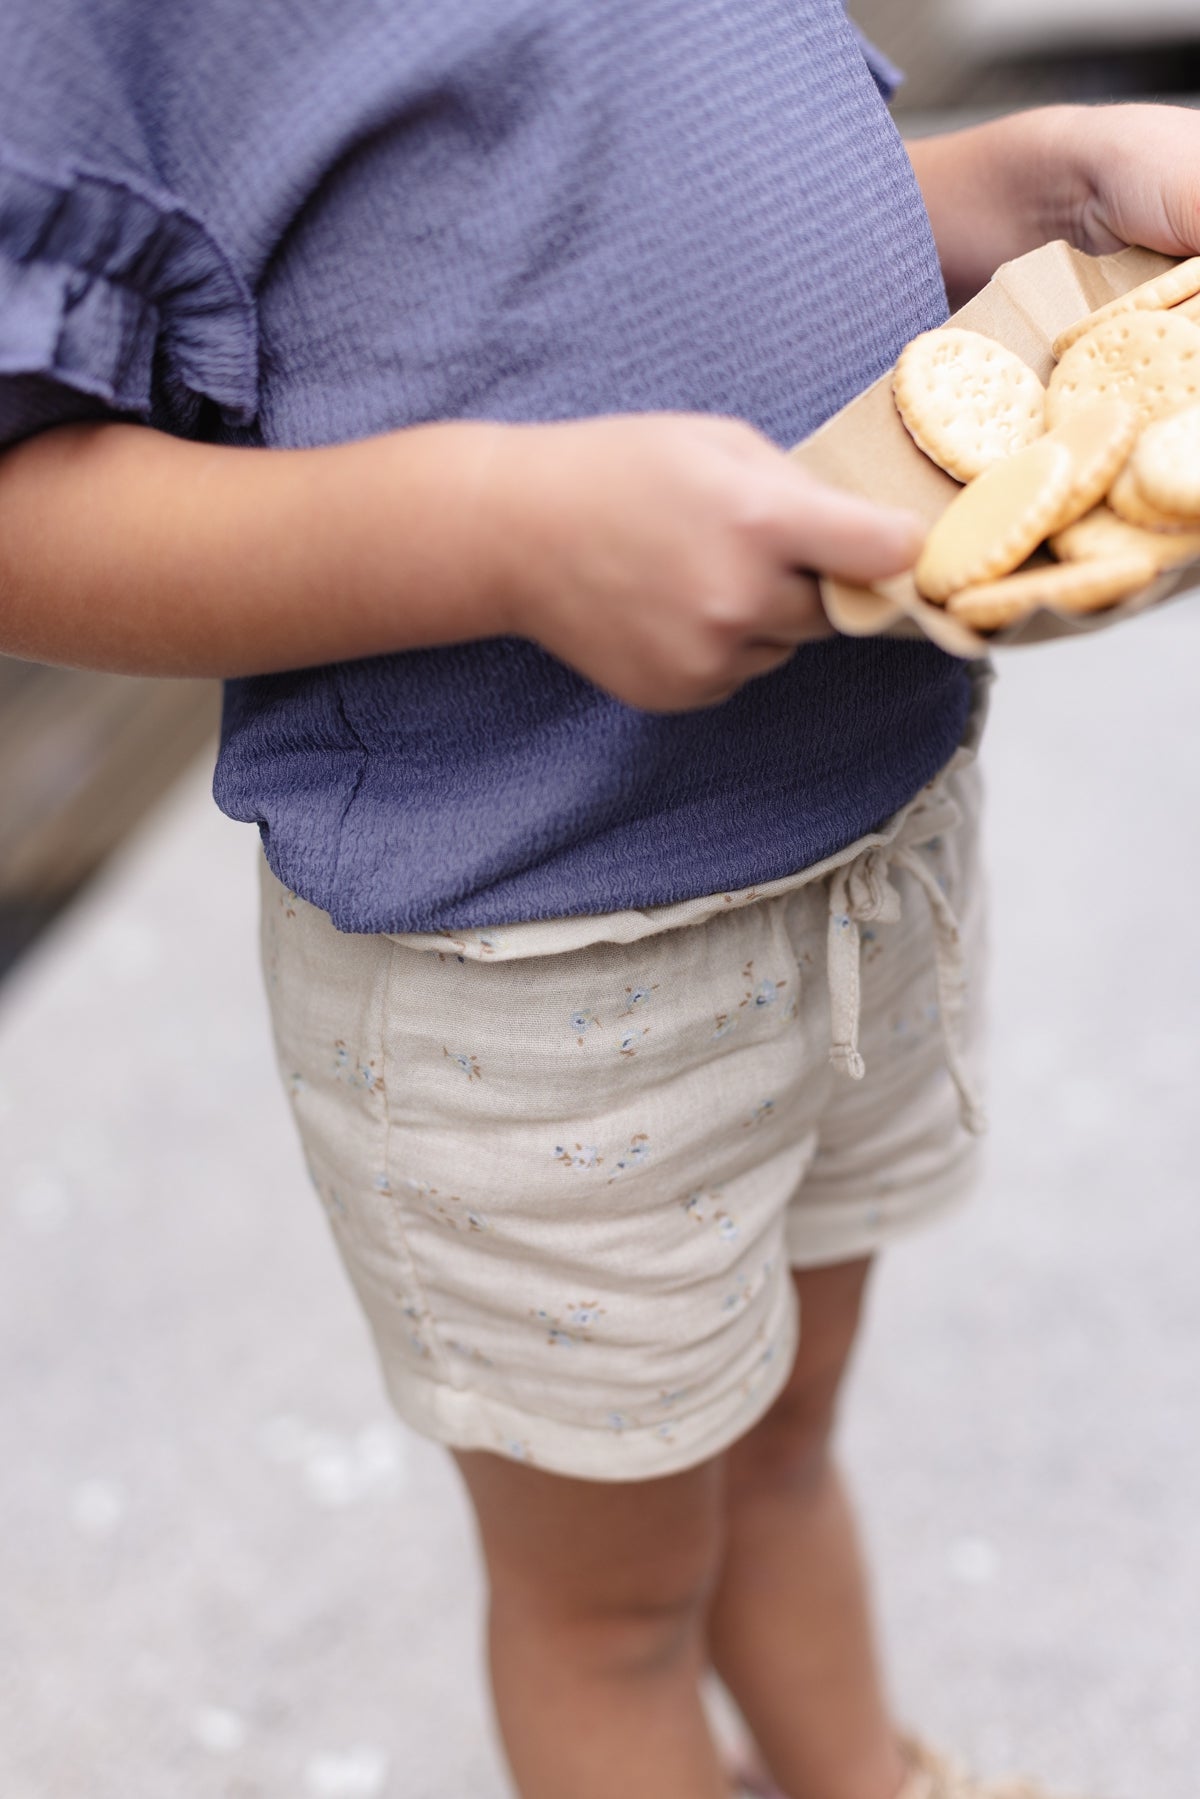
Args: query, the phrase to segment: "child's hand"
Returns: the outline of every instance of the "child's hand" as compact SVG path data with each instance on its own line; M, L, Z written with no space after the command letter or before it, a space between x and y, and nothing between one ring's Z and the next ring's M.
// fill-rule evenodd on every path
M1179 257L1200 252L1200 112L1161 104L1038 108L952 134L921 139L908 146L930 215L952 302L962 301L986 282L999 265L1058 237L1091 254L1109 253L1136 244Z
M633 706L656 711L686 710L725 700L749 679L783 666L800 643L830 634L812 569L865 582L912 566L924 535L919 520L907 513L883 508L820 484L749 426L729 419L687 415L637 415L505 429L490 475L493 529L507 538L489 547L501 568L502 608L514 633L530 637L616 697Z
M1093 254L1109 253L1134 244L1181 257L1200 252L1200 114L1191 108L1145 104L1083 109L1074 126L1083 185L1072 242Z

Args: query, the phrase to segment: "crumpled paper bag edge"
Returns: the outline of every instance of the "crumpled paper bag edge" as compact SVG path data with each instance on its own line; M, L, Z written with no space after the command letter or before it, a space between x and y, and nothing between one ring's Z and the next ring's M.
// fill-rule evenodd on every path
M1176 259L1137 248L1093 258L1059 240L1002 266L979 294L953 315L949 323L993 337L1029 362L1045 380L1053 366L1052 341L1065 326L1172 265ZM984 637L919 595L910 573L863 587L823 574L819 580L822 602L832 625L843 635L926 638L950 654L974 660L998 647L1019 647L1107 628L1200 585L1199 557L1111 607L1084 614L1068 614L1043 606L1014 626ZM864 496L916 509L930 526L961 487L917 448L894 409L890 370L790 452L811 473Z

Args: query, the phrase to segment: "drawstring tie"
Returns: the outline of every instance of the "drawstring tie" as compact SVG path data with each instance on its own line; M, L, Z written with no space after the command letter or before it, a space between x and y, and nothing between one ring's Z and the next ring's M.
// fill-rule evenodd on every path
M916 851L959 821L958 807L944 791L935 791L914 806L891 842L870 847L832 873L829 904L828 971L832 1026L831 1061L835 1067L855 1080L863 1078L865 1066L858 1044L861 1003L861 924L898 922L901 914L900 894L888 878L892 866L906 870L923 890L930 908L934 936L939 1013L947 1066L959 1096L960 1114L965 1128L976 1136L986 1130L986 1114L966 1068L961 1040L966 982L960 927L931 867Z

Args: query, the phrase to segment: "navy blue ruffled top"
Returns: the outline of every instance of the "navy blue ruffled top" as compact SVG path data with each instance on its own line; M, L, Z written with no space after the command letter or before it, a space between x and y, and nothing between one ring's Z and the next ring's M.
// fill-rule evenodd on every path
M914 177L884 105L893 74L847 23L838 0L343 0L6 0L0 12L0 445L71 419L122 417L188 437L263 447L333 444L432 419L535 420L665 408L739 415L785 447L808 433L889 366L906 340L946 316L940 271ZM679 716L648 715L623 706L531 643L509 637L228 682L214 795L227 813L256 824L275 872L347 931L420 931L625 909L734 889L799 870L845 846L905 803L952 754L968 713L967 670L923 642L837 640L808 648L722 705Z

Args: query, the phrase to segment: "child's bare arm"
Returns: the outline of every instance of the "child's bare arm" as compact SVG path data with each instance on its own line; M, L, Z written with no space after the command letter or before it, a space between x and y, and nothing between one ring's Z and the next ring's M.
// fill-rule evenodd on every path
M952 299L964 298L985 284L1000 264L1059 237L1094 255L1138 244L1182 257L1200 250L1200 114L1191 108L1161 105L1038 108L960 132L913 141L907 146L925 199Z
M913 519L820 486L750 428L731 420L656 414L524 427L466 422L421 426L346 445L301 451L238 449L183 442L138 425L61 426L0 455L0 650L50 662L163 675L263 673L510 632L531 637L628 703L666 711L709 703L785 660L800 641L827 633L814 583L798 572L816 567L867 580L911 564L920 542Z
M0 456L0 649L36 660L160 675L235 675L300 667L397 648L484 635L499 625L493 598L466 551L473 492L490 452L491 427L435 427L327 449L268 452L188 443L138 425L111 424L60 426Z

